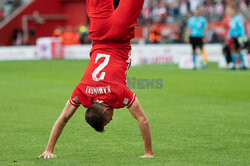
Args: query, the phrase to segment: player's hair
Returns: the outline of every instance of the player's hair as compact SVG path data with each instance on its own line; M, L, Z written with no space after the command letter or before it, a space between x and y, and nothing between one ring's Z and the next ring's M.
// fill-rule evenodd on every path
M100 132L104 132L104 124L106 120L106 118L103 111L104 106L102 104L98 103L94 103L86 110L85 115L85 119L87 123L97 131Z

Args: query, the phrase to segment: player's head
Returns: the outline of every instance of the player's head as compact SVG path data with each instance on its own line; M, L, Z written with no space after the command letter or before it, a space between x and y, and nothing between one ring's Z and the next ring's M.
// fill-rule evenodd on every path
M237 13L237 9L234 7L228 7L227 12L228 16L232 17L236 15Z
M200 16L200 9L201 8L197 7L194 12L194 16Z
M89 125L95 129L96 131L100 132L104 132L104 126L108 124L112 119L113 113L113 108L108 105L101 103L94 102L86 111L85 114L85 119Z

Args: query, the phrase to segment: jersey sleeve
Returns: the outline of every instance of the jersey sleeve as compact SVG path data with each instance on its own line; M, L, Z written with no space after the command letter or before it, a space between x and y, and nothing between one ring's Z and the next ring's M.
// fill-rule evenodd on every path
M134 102L136 98L136 94L131 91L130 89L126 88L124 91L123 100L123 104L128 108L132 107L131 106Z
M206 18L204 16L204 28L207 28L208 26Z
M243 21L239 19L238 23L239 29L240 37L244 37L245 35L245 30Z
M81 105L80 101L79 100L79 96L81 96L81 93L79 87L77 86L74 90L69 100L69 101L73 106L78 107Z

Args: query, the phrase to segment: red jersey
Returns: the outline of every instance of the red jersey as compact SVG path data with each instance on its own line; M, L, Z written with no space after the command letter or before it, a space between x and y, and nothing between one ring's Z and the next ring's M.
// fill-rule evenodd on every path
M224 39L227 40L227 38L229 31L230 28L229 25L231 18L227 16L224 16L222 21L224 25L225 30Z
M137 24L137 20L143 5L144 0L121 0L116 10L114 10L113 4L113 0L86 0L87 13L89 18L89 36L93 41L93 46L90 55L90 61L81 81L75 89L70 99L70 103L76 106L82 105L87 108L94 102L103 102L114 108L121 108L125 106L130 107L133 103L136 96L132 91L127 88L126 79L126 71L130 65L130 49L131 51L130 41L134 36L134 28Z

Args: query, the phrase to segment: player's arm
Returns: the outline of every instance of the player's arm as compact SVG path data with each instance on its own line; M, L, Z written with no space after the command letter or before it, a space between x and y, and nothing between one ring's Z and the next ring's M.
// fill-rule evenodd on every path
M208 29L208 25L206 19L204 18L205 19L204 22L205 26L204 24L204 37L203 38L205 44L207 41L208 34L209 30Z
M204 27L204 38L203 39L204 43L208 42L208 38L206 37L208 37L208 33L209 31L207 26L205 29Z
M130 113L132 114L134 118L138 120L139 125L144 142L145 152L146 153L142 156L139 157L145 158L149 157L153 157L152 144L150 128L149 122L137 98L136 98L134 102L129 109Z
M185 38L185 42L187 43L191 42L189 41L191 30L191 22L189 17L187 24L187 28Z
M78 107L74 106L68 101L61 114L55 123L51 132L49 140L46 148L44 153L39 156L39 158L53 158L57 156L53 154L53 151L57 141L62 132L64 127L67 123L68 121L75 112L76 111Z
M243 21L239 21L238 25L239 24L240 37L245 37L245 30Z
M187 43L191 42L189 41L191 29L188 27L186 32L185 41Z

